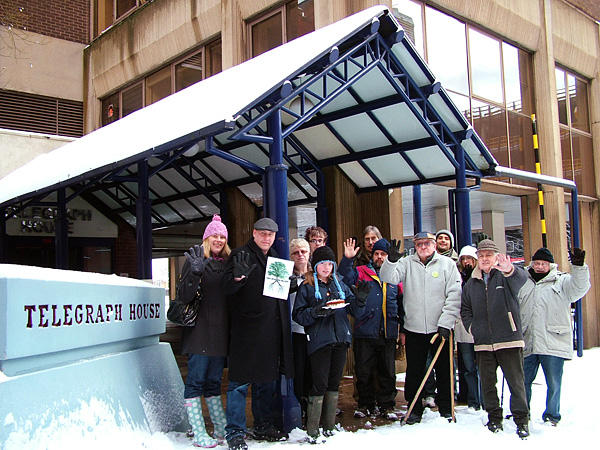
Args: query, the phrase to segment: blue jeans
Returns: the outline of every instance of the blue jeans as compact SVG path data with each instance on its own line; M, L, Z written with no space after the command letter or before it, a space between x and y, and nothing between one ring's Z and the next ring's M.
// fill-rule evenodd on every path
M230 381L228 386L227 393L226 412L227 424L225 428L226 432L226 439L229 441L234 437L238 435L244 436L246 429L246 401L248 390L250 383L245 383ZM273 420L272 407L276 381L264 383L252 383L252 412L254 419L254 427L256 431L264 431L273 425Z
M467 394L468 406L478 408L483 405L483 400L481 395L478 369L476 363L476 357L473 343L457 343L460 352L461 358L465 368L464 375L465 381L467 385L468 392Z
M532 385L537 375L539 366L541 365L545 378L547 387L546 408L542 416L544 421L550 420L554 422L559 422L561 418L560 411L560 401L562 378L564 363L564 358L554 356L533 354L526 357L524 361L525 385L528 404L530 403L532 394Z
M221 380L226 358L224 357L213 357L196 354L190 354L188 360L188 374L186 378L184 394L184 398L194 398L202 396L208 398L221 395Z

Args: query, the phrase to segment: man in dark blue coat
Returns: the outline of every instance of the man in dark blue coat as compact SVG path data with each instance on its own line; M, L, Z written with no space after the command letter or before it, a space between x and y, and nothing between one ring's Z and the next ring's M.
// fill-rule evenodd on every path
M349 286L356 286L360 282L367 282L372 286L366 301L366 306L361 314L355 318L353 334L353 347L358 398L358 407L354 415L359 418L374 414L377 406L381 416L390 420L398 420L394 412L396 395L395 352L402 315L402 294L399 286L382 282L379 278L379 269L387 257L389 242L385 239L378 240L372 247L371 260L368 264L358 266L353 270L353 260L357 252L354 241L350 238L344 243L345 249L344 256L339 266L338 273L343 277L342 281Z

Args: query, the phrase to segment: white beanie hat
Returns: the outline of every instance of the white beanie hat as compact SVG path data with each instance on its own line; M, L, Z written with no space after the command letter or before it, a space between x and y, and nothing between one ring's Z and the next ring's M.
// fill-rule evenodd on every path
M468 256L472 257L477 260L477 250L474 246L470 245L467 245L462 248L459 255L459 259L463 256Z

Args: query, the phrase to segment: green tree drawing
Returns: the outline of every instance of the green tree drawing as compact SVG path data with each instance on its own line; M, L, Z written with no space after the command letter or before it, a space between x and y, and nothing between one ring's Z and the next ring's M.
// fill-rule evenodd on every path
M272 288L276 284L279 292L282 292L284 288L281 283L282 280L288 279L290 275L284 263L277 261L271 264L268 269L268 274L276 279L271 283L269 287Z

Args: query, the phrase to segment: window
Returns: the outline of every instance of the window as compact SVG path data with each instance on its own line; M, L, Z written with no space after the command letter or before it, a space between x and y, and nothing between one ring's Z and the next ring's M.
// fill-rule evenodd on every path
M249 24L250 32L250 54L252 58L285 43L315 30L314 19L314 0L294 0L275 10L263 16Z
M94 37L98 36L103 31L116 22L120 20L137 7L141 6L147 2L147 0L93 0L92 9L93 7L93 29Z
M498 162L509 167L535 172L532 131L530 115L535 112L533 93L531 55L520 49L440 11L425 5L422 1L400 0L398 4L399 13L410 16L414 23L415 39L424 41L423 54L429 66L457 106L472 124ZM502 179L507 182L531 186L536 185L520 180ZM576 83L577 89L584 89Z
M574 181L577 185L579 193L590 196L595 197L595 181L592 139L590 132L588 101L588 82L563 69L555 68L561 143L563 172L563 177Z
M101 126L104 126L128 115L129 114L190 86L222 70L221 57L221 40L216 40L182 59L166 66L121 90L101 99Z

